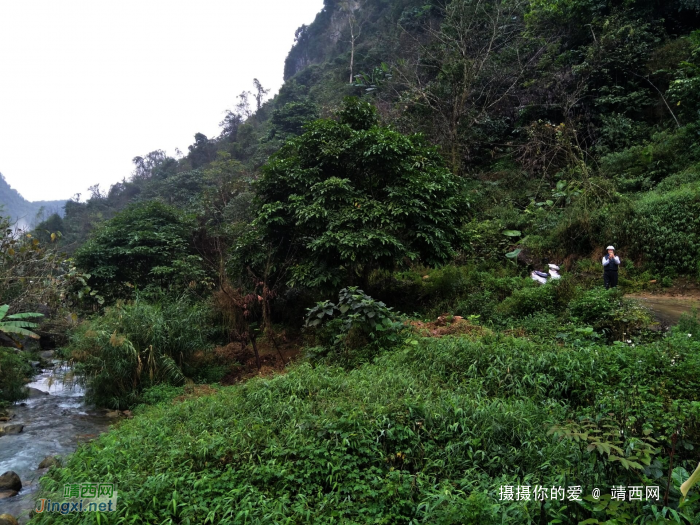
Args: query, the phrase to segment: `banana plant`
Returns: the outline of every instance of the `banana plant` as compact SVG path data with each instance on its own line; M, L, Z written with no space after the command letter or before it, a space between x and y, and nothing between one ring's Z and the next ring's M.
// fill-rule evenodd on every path
M684 499L687 495L688 491L696 484L700 481L700 463L693 474L682 484L680 489Z
M6 304L0 307L0 332L8 335L11 339L15 340L13 336L23 336L35 339L39 339L39 335L30 330L39 327L38 323L24 320L43 316L43 314L37 313L22 313L7 315L10 306Z

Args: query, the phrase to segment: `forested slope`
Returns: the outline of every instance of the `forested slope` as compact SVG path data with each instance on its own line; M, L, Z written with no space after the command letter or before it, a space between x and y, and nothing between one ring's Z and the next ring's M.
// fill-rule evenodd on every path
M38 227L23 256L31 263L57 244L74 255L52 269L52 299L70 326L61 353L72 364L91 401L117 410L135 409L136 418L78 451L41 482L46 494L76 479L100 476L120 483L118 523L567 523L699 523L700 501L688 478L700 460L699 319L691 313L669 331L625 293L699 289L700 265L700 3L696 0L415 0L328 0L311 25L300 28L285 65L285 85L270 101L257 79L223 120L218 138L197 134L185 157L174 159L157 150L134 160L133 175L108 189L94 188L87 202L68 201L65 218L54 216ZM603 288L601 259L610 243L622 258L617 289ZM531 270L548 270L551 262L559 266L541 286L531 278ZM30 309L35 292L1 299ZM622 497L613 487L643 487L643 498ZM8 278L19 294L27 285L19 270ZM65 523L89 523L86 513L56 518Z
M440 150L450 169L467 183L471 206L465 213L475 252L501 241L500 231L517 230L525 237L521 245L550 256L587 255L612 241L624 245L626 254L638 262L670 264L677 271L694 272L698 253L693 225L673 218L694 214L698 167L699 17L696 4L687 1L626 3L589 1L434 2L373 0L341 2L329 1L313 23L300 29L285 66L286 83L272 101L263 102L266 90L259 84L239 97L237 107L227 113L220 136L212 139L198 133L186 156L176 161L157 151L136 159L133 176L105 191L96 190L86 203L68 202L63 232L71 248L83 242L94 226L130 202L156 198L201 213L201 192L212 186L211 171L227 170L246 181L255 180L268 157L313 118L331 115L345 95L360 96L377 106L382 122L404 133L422 132ZM649 215L643 212L649 191L669 204ZM653 233L673 225L673 239ZM684 253L670 254L682 239Z

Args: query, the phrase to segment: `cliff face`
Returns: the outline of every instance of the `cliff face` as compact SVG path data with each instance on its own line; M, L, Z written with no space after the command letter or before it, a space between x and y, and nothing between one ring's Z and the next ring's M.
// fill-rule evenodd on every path
M431 5L435 0L324 0L324 7L311 24L302 26L297 30L295 43L285 60L284 77L285 81L290 79L310 66L330 61L350 53L351 43L351 23L355 29L355 36L359 30L362 36L356 43L370 45L377 42L380 36L396 29L397 23L406 13L426 5Z
M338 9L332 1L326 0L323 9L317 16L312 24L301 26L297 31L295 37L295 43L285 60L284 79L286 81L310 65L323 62L329 55L338 39L329 38L328 32L331 26L337 25ZM336 21L334 25L333 21L334 17Z

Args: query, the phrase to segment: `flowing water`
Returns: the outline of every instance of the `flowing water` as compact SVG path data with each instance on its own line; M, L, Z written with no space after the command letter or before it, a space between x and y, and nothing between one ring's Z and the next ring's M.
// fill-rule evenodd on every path
M34 506L39 477L46 471L37 470L39 463L47 456L59 455L63 456L74 451L79 443L92 439L107 429L111 420L105 416L105 411L89 407L84 403L84 392L80 387L63 380L70 378L70 370L57 365L56 369L44 370L29 384L31 395L26 401L12 407L13 419L6 424L21 424L25 426L21 434L0 436L0 474L10 470L16 472L22 480L23 489L17 496L0 500L0 514L7 513L17 517L23 524Z

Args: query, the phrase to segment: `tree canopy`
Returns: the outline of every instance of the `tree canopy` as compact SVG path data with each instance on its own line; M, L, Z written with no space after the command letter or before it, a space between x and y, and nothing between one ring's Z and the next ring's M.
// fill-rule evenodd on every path
M263 175L257 186L261 207L254 226L279 254L291 261L291 282L311 286L330 285L335 286L346 280L364 280L373 269L391 269L416 260L432 265L444 263L454 254L459 238L459 226L467 208L459 190L459 181L443 164L437 152L419 135L406 136L392 129L379 125L375 109L371 104L352 98L346 100L337 120L325 119L309 124L304 134L288 142L263 169Z
M174 208L157 201L148 201L130 206L99 227L88 241L74 254L77 265L91 275L90 283L109 299L129 296L134 287L145 288L151 285L157 285L165 289L183 289L191 284L200 285L205 279L200 257L196 254L192 242L194 221Z

